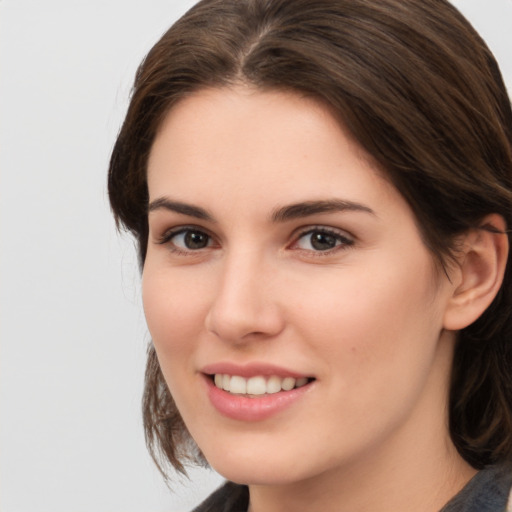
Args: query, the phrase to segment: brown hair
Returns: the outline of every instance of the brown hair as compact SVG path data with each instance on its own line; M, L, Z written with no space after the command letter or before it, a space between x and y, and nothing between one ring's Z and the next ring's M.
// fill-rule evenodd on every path
M188 94L205 87L221 87L243 82L260 88L292 90L316 97L328 104L362 147L374 158L413 209L427 247L441 263L452 253L455 235L477 226L488 213L499 213L512 227L512 109L497 65L487 46L461 14L444 0L222 0L203 0L173 25L148 54L137 73L131 102L112 154L109 175L109 196L117 223L131 231L138 241L140 261L144 265L148 237L146 166L151 147L162 120L175 103ZM489 309L473 324L459 333L453 365L450 404L450 428L452 439L462 456L475 467L512 458L512 265L509 260L503 286ZM184 460L202 460L189 437L160 371L154 348L150 345L143 404L146 439L156 463L169 462L182 471Z

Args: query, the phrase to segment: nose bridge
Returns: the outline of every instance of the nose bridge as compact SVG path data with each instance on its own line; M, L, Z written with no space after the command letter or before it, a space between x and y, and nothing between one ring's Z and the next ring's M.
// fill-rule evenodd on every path
M236 342L246 340L248 335L271 336L277 334L282 327L282 321L279 310L277 298L273 292L272 280L275 274L269 261L265 258L263 252L256 249L242 248L236 250L228 251L222 262L222 269L218 278L216 292L206 319L207 329L226 341Z

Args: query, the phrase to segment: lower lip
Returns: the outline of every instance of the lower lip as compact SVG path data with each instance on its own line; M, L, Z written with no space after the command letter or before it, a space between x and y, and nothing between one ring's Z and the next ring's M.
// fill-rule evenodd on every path
M216 387L211 378L205 375L209 399L218 412L227 417L235 420L249 422L261 421L271 417L286 409L301 399L311 389L312 383L309 383L301 387L288 391L283 391L276 393L253 398L239 395L234 395Z

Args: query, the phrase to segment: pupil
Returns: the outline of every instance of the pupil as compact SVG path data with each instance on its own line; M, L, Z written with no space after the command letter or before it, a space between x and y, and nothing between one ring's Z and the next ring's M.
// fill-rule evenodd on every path
M208 243L208 237L204 233L196 232L188 232L185 236L185 244L188 249L200 249L206 247Z
M313 247L317 250L323 251L331 249L336 246L336 238L332 235L327 234L323 233L314 233L311 237L311 243Z

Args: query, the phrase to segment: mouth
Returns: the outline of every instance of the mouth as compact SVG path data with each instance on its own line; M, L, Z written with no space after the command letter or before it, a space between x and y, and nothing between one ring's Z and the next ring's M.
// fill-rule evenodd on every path
M258 375L247 378L237 375L216 373L207 376L214 382L215 387L233 395L255 398L278 393L304 387L315 379L311 377L301 377L297 378L289 376L283 377L276 375L266 376Z
M314 390L317 379L306 374L296 373L292 370L265 363L254 362L246 365L237 365L227 362L221 362L204 367L201 372L206 384L207 395L212 405L221 415L237 421L248 422L257 422L266 420L272 417L277 417L296 404L304 403Z

